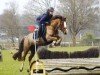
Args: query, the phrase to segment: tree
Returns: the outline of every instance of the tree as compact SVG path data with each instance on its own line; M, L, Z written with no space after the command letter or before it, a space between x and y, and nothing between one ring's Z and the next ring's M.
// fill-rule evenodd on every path
M19 17L17 13L17 9L15 8L17 8L15 4L16 3L10 3L10 5L8 9L4 10L4 13L2 15L2 22L3 28L5 31L6 34L7 32L8 38L9 36L12 42L13 43L14 43L14 39L15 37L19 38L21 30L19 29L21 29L19 23Z
M98 7L96 5L98 4L98 0L58 0L60 1L60 5L61 5L59 8L59 10L62 10L58 12L62 12L60 13L66 16L67 20L68 28L69 26L69 31L71 35L72 43L73 41L73 46L77 45L76 44L76 37L79 32L88 28L93 28L93 27L97 21L98 19Z
M95 40L95 39L94 35L90 33L86 33L82 38L81 42L82 44L91 46Z
M52 1L54 0L30 0L26 6L25 9L26 9L24 15L25 23L28 22L27 24L31 24L35 23L35 20L37 16L45 12L46 10L47 9L52 6Z

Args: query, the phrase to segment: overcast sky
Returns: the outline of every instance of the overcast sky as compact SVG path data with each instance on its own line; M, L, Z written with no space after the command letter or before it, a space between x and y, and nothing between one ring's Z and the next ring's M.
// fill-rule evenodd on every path
M27 3L29 0L0 0L0 14L2 14L4 9L6 9L9 2L16 2L20 8L18 8L18 9L20 13L23 11L24 7Z
M19 8L18 9L19 11L17 12L22 13L23 9L24 11L24 7L28 2L30 0L0 0L0 14L2 14L4 9L8 8L7 7L7 3L12 2L16 2L18 4ZM99 2L99 6L100 8L100 4ZM54 1L55 1L56 0L54 0ZM100 0L99 0L99 1L100 1Z

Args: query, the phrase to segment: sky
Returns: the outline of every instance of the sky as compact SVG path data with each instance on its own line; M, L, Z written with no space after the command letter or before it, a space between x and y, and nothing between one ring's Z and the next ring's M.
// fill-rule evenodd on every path
M11 2L16 2L17 5L18 3L18 9L20 11L18 11L20 15L24 9L24 6L31 0L0 0L0 14L2 14L4 9L8 8L8 3ZM58 3L56 1L58 0L53 0L52 4L53 2L52 6L53 4L53 8L55 4L56 5L55 3Z
M9 2L16 2L18 4L19 7L18 8L19 11L18 11L20 15L24 11L24 7L28 3L28 1L30 1L30 0L0 0L0 14L2 14L4 9L8 8L8 4ZM99 7L100 7L100 2L99 2ZM54 1L55 1L55 0ZM99 0L100 1L100 0ZM55 3L55 2L54 3Z
M19 11L17 12L21 13L24 9L24 7L28 2L30 0L0 0L0 14L2 14L4 9L8 8L8 3L11 2L16 2L17 3L19 7L18 8Z

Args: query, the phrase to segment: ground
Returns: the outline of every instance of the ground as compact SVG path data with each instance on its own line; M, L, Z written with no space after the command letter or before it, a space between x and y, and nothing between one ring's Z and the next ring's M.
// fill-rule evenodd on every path
M19 73L20 64L21 66L20 62L16 61L15 62L12 58L12 54L16 52L15 50L2 50L3 58L3 62L0 62L0 75L28 75L27 71L28 67L28 61L26 58L25 65L24 69L22 73L20 71ZM48 48L53 51L58 51L56 50L63 51L61 50L66 51L70 52L71 50L71 52L75 50L79 50L77 51L81 50L85 50L91 47L86 46L84 47L62 47L52 48Z

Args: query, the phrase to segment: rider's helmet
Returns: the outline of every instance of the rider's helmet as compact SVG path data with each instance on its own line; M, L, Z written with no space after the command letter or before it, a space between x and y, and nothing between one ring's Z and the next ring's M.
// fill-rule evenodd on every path
M51 6L48 10L51 12L55 11L54 10L53 6L52 8Z
M53 7L49 7L51 8L47 9L47 12L52 15L53 15L54 9Z

